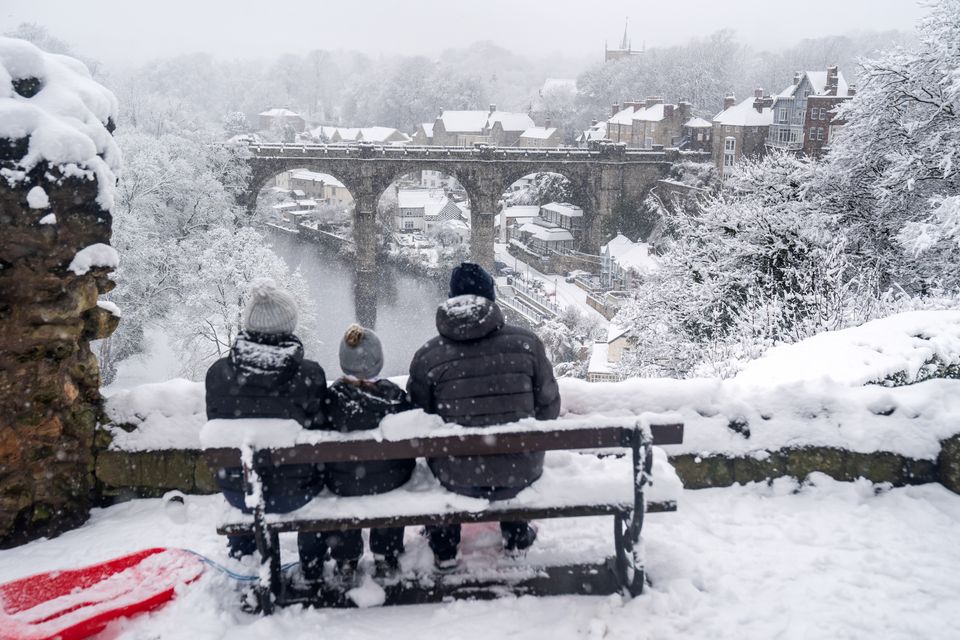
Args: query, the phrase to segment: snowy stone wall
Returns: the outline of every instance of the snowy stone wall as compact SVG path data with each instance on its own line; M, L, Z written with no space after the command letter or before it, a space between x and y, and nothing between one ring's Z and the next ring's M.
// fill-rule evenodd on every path
M47 54L23 41L0 37L0 547L38 536L56 534L86 519L93 492L93 442L101 405L98 364L90 349L90 341L109 336L117 324L119 311L108 304L98 305L98 296L114 287L107 275L117 263L117 253L109 246L115 173L121 158L110 134L118 106L113 95L93 80L84 65L69 57Z

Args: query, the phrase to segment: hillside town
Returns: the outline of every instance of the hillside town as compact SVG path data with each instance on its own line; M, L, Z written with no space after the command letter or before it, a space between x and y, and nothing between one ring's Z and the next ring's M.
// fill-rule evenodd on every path
M658 3L531 0L497 3L380 0L247 6L226 0L155 3L4 0L0 33L0 640L162 640L291 638L500 640L902 640L960 638L960 24L960 0L814 0L782 6L759 0Z

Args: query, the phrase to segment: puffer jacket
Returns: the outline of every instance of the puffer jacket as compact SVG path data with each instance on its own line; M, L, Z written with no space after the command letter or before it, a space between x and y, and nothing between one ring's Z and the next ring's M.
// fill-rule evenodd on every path
M406 411L412 408L405 391L388 380L367 381L344 377L337 380L330 386L325 403L326 428L343 432L376 429L386 415ZM327 485L336 495L349 496L379 494L398 488L409 480L415 466L415 460L400 460L329 463L325 465L327 476Z
M439 335L426 343L415 355L411 364L407 390L414 404L428 413L437 414L445 421L475 427L498 425L532 417L545 420L557 417L560 409L559 390L542 342L532 331L506 324L501 310L495 302L472 294L449 299L438 308L436 320ZM430 459L430 467L444 486L458 493L503 499L511 497L541 476L544 456L540 452L488 456L446 457Z
M324 424L324 402L327 390L324 371L318 363L304 358L302 342L295 336L244 332L239 335L228 356L217 361L209 369L206 376L207 419L274 418L295 420L306 428L322 428ZM268 509L273 504L305 503L323 487L322 471L314 465L285 465L263 476ZM218 482L231 504L243 498L242 470L238 467L218 470Z

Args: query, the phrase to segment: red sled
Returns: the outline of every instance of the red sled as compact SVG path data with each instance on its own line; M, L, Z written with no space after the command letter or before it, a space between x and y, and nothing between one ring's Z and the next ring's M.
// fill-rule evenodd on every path
M173 598L176 586L197 580L203 570L202 561L195 555L180 549L153 548L80 569L42 573L0 585L0 637L4 640L76 640L88 637L100 631L110 622L154 609Z

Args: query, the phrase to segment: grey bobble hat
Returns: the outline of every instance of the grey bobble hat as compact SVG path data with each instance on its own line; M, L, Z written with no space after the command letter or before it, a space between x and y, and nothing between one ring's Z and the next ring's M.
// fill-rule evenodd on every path
M342 372L346 375L368 380L378 377L383 367L383 353L381 341L373 331L356 324L351 324L348 328L340 345L339 352L340 365Z
M292 295L277 286L274 280L267 278L258 278L251 283L249 291L249 300L244 311L243 320L244 329L251 332L267 334L293 334L296 328L298 319L298 311L296 302Z

